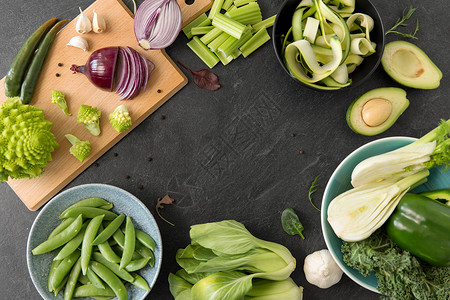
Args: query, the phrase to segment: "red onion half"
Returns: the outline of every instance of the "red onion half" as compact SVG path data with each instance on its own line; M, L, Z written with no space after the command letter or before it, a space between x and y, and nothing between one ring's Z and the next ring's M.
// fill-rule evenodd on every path
M181 29L182 21L182 15L181 10L176 0L145 0L139 7L134 18L134 28L136 38L140 46L144 49L164 49L173 43L177 37Z
M95 86L108 91L114 91L120 96L120 100L128 99L132 99L137 96L140 92L145 89L151 73L154 68L154 64L141 55L136 51L129 47L124 48L120 47L109 47L100 49L92 53L85 65L80 66L72 65L71 71L83 73Z

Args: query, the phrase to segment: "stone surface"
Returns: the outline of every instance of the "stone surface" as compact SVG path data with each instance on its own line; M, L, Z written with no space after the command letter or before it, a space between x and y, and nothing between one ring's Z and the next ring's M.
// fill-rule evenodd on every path
M190 83L71 183L66 188L88 183L102 183L114 185L129 191L145 203L155 216L156 199L168 193L176 200L176 204L165 208L161 214L176 224L174 228L157 217L164 245L163 264L161 273L148 299L172 299L168 289L167 274L179 270L175 260L176 250L189 244L189 225L232 218L244 223L255 236L283 244L289 248L297 260L298 266L292 276L296 283L303 286L305 299L378 299L378 295L362 288L344 275L340 283L328 289L322 290L309 284L303 273L303 259L311 252L325 248L320 223L320 215L308 202L308 189L313 179L320 174L318 191L314 195L314 202L319 205L328 179L340 161L359 146L382 137L393 136L408 136L419 137L435 127L440 118L450 118L448 70L450 63L447 57L450 41L446 35L450 30L447 18L450 11L445 0L432 1L428 0L414 3L418 8L405 31L413 30L415 19L420 18L419 39L411 41L423 49L443 72L444 76L438 89L428 91L405 88L411 105L389 130L375 137L365 137L353 133L346 124L345 115L348 106L356 97L373 88L398 85L379 67L368 82L353 89L331 93L319 92L304 88L288 77L276 59L270 42L246 59L242 57L226 66L217 65L213 70L220 78L223 87L214 93L197 88L189 74ZM5 182L0 187L0 288L3 299L40 299L28 274L25 253L28 232L38 212L30 212ZM5 75L19 48L33 30L50 17L76 18L79 7L86 8L91 1L27 1L19 0L11 2L0 1L0 17L3 21L0 32L0 74ZM194 70L206 67L186 46L187 39L182 33L167 52L175 60L179 60ZM305 240L285 234L280 224L280 214L288 206L296 210L305 228ZM373 0L381 15L386 28L390 28L409 4L403 1ZM259 0L264 17L274 15L283 1L269 1ZM387 36L387 41L405 38L392 34ZM132 7L131 1L126 1L127 6Z

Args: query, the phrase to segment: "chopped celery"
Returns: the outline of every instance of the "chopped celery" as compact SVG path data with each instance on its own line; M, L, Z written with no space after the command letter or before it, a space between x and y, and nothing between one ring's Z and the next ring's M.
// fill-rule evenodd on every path
M201 26L206 26L211 24L211 21L207 16L205 12L188 24L182 29L188 39L192 39L191 28Z
M212 52L216 52L221 44L225 42L230 36L230 35L225 32L223 32L216 38L211 42L208 44L208 48L211 49Z
M210 43L210 42L216 38L223 32L221 29L215 28L209 32L200 38L200 39L205 45Z
M248 4L229 11L227 14L230 18L243 24L246 25L251 24L249 25L255 24L262 21L262 16L261 12L260 7L257 2L252 2Z
M187 44L192 51L209 67L212 68L219 62L219 58L213 53L210 50L206 45L202 43L200 39L196 36L194 36L192 40L189 42Z
M265 43L270 40L270 37L267 32L266 28L262 28L255 34L243 45L239 48L239 49L242 53L245 58Z
M222 6L222 9L226 11L228 11L233 4L234 0L225 0Z
M218 12L219 14L223 5L224 1L225 0L214 0L214 1L209 13L208 18L212 20Z
M236 7L242 6L251 2L255 2L255 0L234 0L234 3Z
M240 39L237 39L231 36L224 42L220 45L218 49L226 55L224 56L229 56L233 54L240 47L252 37L252 33L250 27L247 27L249 28L245 31Z
M215 53L220 60L223 65L226 65L231 62L234 58L231 56L226 56L223 52L219 51L215 52Z
M238 8L234 5L233 5L231 6L230 7L227 11L227 13L229 13L235 10L236 9Z
M203 35L207 33L216 27L212 26L199 26L197 27L193 27L191 30L191 34L194 35Z
M274 22L276 18L276 15L273 15L273 16L261 21L257 23L252 25L252 31L255 32L259 31L262 28L266 28L270 27L274 25Z
M230 18L220 13L216 13L216 14L213 19L212 24L223 31L236 38L239 39L247 27L241 23Z

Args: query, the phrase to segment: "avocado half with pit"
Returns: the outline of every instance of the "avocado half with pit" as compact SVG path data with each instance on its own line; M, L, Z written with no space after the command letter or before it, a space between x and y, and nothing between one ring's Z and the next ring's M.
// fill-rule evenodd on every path
M383 132L392 126L399 117L406 109L409 105L409 101L406 97L406 93L402 88L388 87L371 90L362 95L353 102L348 109L346 117L348 125L354 132L368 136L376 135Z
M411 43L403 41L394 41L385 45L384 52L381 61L383 68L390 77L399 83L405 86L418 89L436 89L440 84L440 80L442 77L442 72L420 48Z

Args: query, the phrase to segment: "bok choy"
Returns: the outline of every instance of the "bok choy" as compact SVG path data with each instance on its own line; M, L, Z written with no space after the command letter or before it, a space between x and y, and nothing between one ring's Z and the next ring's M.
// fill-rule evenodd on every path
M239 222L232 220L195 225L190 229L191 243L184 249L179 249L176 256L177 262L183 268L175 274L170 274L169 279L171 293L177 299L219 300L246 299L277 299L296 300L302 298L302 288L297 286L290 278L290 274L295 270L296 261L287 248L279 244L259 239L255 237Z

